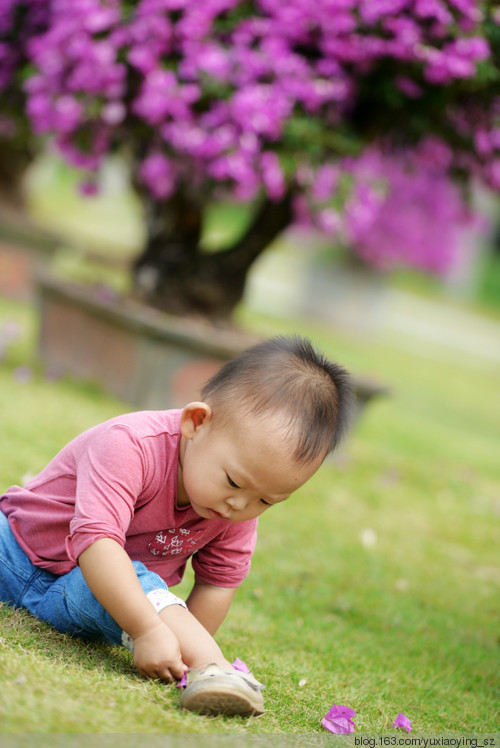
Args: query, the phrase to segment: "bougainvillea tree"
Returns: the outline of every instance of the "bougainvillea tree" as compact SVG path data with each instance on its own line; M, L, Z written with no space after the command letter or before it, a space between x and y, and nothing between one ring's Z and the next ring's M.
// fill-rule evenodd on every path
M0 199L4 202L17 206L23 203L22 190L22 178L25 170L33 159L36 149L36 142L31 136L31 129L25 113L26 96L23 87L29 63L28 50L29 43L32 38L46 31L49 27L50 5L46 0L33 0L21 4L16 0L1 0L0 5Z
M495 3L460 0L125 0L45 0L51 16L46 29L30 31L22 77L26 112L35 136L51 136L66 160L83 171L82 185L87 194L97 190L99 169L108 154L119 147L127 156L132 182L143 202L149 241L135 267L137 287L155 304L174 312L196 311L211 315L228 314L241 297L249 266L282 230L298 217L347 242L363 259L383 267L402 262L442 272L448 264L456 229L470 219L463 197L463 186L477 177L500 189L500 15ZM230 196L253 204L253 219L234 245L217 252L204 252L201 242L204 213L209 202ZM9 61L9 30L37 6L36 2L8 0L1 21L0 69Z

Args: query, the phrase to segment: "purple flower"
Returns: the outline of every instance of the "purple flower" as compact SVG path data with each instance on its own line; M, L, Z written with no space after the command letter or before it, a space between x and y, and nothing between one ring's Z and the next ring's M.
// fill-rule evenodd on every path
M84 181L80 182L79 187L80 194L84 196L91 197L97 195L99 192L99 186L98 182L94 179L89 179Z
M260 166L262 178L268 194L271 199L278 200L283 197L285 190L285 180L278 156L274 152L266 151L261 154L260 161Z
M322 720L322 724L325 729L336 734L347 734L355 731L355 725L352 719L355 715L356 711L345 706L333 704L330 709Z
M0 339L4 339L8 341L14 341L19 340L22 334L22 328L20 324L16 321L12 319L7 319L0 329Z
M412 728L411 729L411 724L410 719L402 713L398 713L397 717L391 727L406 729L406 732L410 732Z
M250 673L250 671L247 665L240 658L236 658L232 665L234 669L245 673Z
M119 299L119 295L115 289L110 286L106 284L101 283L94 286L94 287L97 298L101 301L107 303L116 303Z
M111 101L103 107L101 115L104 122L109 125L112 126L120 124L125 118L126 114L126 109L124 104L119 101Z
M326 208L317 212L315 216L315 224L324 233L332 236L341 235L342 224L342 220L339 214L334 211L334 210Z
M62 373L60 369L56 367L47 367L45 370L45 379L49 382L55 382L62 378Z
M249 669L245 662L239 658L236 658L232 665L235 670L246 673L250 673ZM185 673L180 681L178 682L177 687L178 689L185 687L187 683L187 674Z
M344 237L356 254L375 267L388 268L403 264L444 276L459 258L459 232L470 225L473 214L467 208L458 187L453 183L447 173L452 156L450 150L440 141L428 139L417 150L385 155L380 149L369 149L356 160L346 164L345 168L352 174L354 183L344 209Z
M159 152L153 152L141 163L139 170L139 176L143 182L157 199L167 199L173 192L175 187L176 179L175 171L170 160Z
M320 202L328 200L334 195L340 179L340 168L336 165L330 164L326 164L319 167L316 173L314 182L312 188L312 195L314 199Z
M472 108L468 97L456 97L461 79L471 78L470 91L482 95L482 81L493 80L499 69L488 42L491 24L475 0L303 0L264 0L248 5L239 0L140 0L130 4L117 0L4 0L0 5L0 89L2 94L0 128L9 137L11 115L17 125L21 114L29 119L33 133L51 136L66 160L81 169L96 171L110 152L122 147L129 153L140 153L139 178L155 200L166 200L183 182L208 197L223 190L244 201L260 196L279 201L292 188L302 215L327 232L337 231L338 216L345 217L344 236L365 260L381 266L403 260L419 267L445 268L457 228L459 200L452 193L449 175L458 171L483 179L499 190L500 143L494 135L499 103ZM351 192L344 189L340 163L345 142L360 148L382 131L391 141L390 127L377 115L371 128L358 133L352 113L365 111L375 91L381 91L380 112L385 110L384 92L395 88L404 95L410 117L413 104L422 104L422 122L438 133L452 130L460 136L449 153L433 148L442 169L432 172L421 155L409 159L393 153L385 175L382 169L370 177L356 173ZM437 209L425 195L433 173L438 185ZM436 117L428 112L428 100L443 100ZM11 93L25 97L20 105L14 97L15 114L8 108ZM300 175L307 169L318 176L304 181ZM384 156L387 144L376 143L377 150ZM436 96L436 88L450 87L441 97ZM491 11L493 23L500 23L498 11ZM432 225L441 229L432 240ZM405 181L403 173L408 166L410 177Z
M418 99L423 95L423 91L421 87L414 81L406 76L401 75L396 77L395 82L400 91L410 98L414 99Z
M293 107L292 101L278 89L269 85L259 84L258 85L248 86L235 93L232 99L232 115L235 121L244 131L248 131L268 137L273 141L280 136L285 121L289 116Z

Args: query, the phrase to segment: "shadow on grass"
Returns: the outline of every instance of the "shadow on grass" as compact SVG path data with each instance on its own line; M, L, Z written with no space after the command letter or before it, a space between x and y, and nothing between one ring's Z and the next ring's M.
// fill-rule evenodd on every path
M129 676L142 682L144 678L138 674L134 666L131 654L126 649L101 642L77 637L62 633L23 610L14 609L0 602L0 619L2 636L0 640L2 648L8 646L24 650L29 649L35 654L49 659L51 663L63 662L65 666L71 665L91 671L104 669L112 673Z
M141 746L146 735L150 746L152 733L174 735L260 731L251 717L202 716L179 708L179 692L175 685L142 677L134 667L131 654L124 648L63 634L22 610L16 610L0 602L0 745L16 748L25 744L17 739L17 734L25 735L27 746L36 746L36 733L50 734L52 739L42 745L56 745L52 740L54 733L77 733L82 737L90 733L117 733L122 737L114 742L109 735L109 748L135 746L134 736L141 736ZM85 748L96 748L88 737L80 743L77 736L68 737L64 745ZM9 733L17 733L13 744L4 743Z

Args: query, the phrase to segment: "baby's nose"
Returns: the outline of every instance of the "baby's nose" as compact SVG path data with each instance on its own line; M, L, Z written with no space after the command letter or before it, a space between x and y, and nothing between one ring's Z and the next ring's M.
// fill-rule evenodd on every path
M240 511L246 508L248 502L247 498L243 495L232 497L226 501L232 509L236 511Z

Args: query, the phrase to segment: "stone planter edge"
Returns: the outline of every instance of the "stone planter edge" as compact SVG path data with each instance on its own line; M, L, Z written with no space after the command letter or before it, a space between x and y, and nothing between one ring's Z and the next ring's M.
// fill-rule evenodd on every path
M138 409L157 409L181 407L191 400L199 399L199 388L223 363L260 339L250 333L218 328L201 320L189 320L168 315L128 299L105 298L95 289L58 279L43 262L36 267L34 275L36 294L40 316L39 339L39 355L47 366L55 370L97 382L110 392ZM355 380L356 392L356 419L374 398L389 394L389 388L371 378L356 376Z

